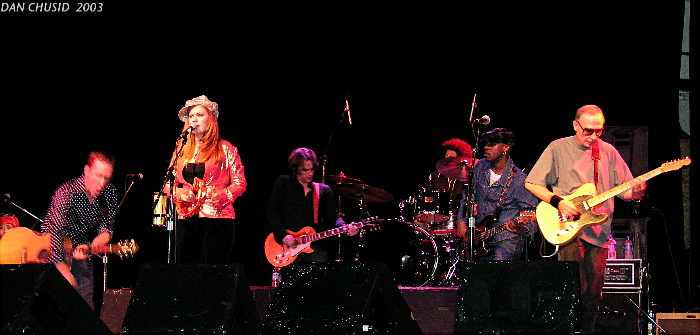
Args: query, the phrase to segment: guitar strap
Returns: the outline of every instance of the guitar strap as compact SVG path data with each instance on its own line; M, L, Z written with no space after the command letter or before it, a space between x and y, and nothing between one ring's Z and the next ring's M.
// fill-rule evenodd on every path
M509 188L510 187L515 175L517 174L517 168L518 167L514 166L513 167L506 183L504 187L500 196L499 201L492 215L493 219L492 223L493 222L497 221L500 215L502 208L504 202L508 192Z
M319 213L318 211L319 207L320 191L320 187L318 183L312 183L313 185L313 192L314 190L313 197L313 206L314 224L317 225L318 223L318 219Z
M596 142L594 142L591 148L592 149L591 156L592 159L594 163L594 183L596 190L597 193L598 191L598 163L600 159L600 156L598 142L597 140Z

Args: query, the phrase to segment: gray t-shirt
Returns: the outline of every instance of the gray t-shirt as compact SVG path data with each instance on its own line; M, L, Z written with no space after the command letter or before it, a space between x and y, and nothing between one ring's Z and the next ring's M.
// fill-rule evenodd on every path
M591 148L579 145L576 141L574 135L556 140L550 143L544 151L529 173L526 182L545 187L550 187L553 193L560 196L565 196L574 193L582 184L594 182L594 162L591 157ZM599 194L633 179L632 175L627 164L616 149L610 144L598 139L600 158L598 165L598 181L597 190ZM610 198L594 210L597 213L610 215L604 224L584 227L581 231L580 237L584 240L597 246L604 247L611 232L611 222L614 209L614 199Z

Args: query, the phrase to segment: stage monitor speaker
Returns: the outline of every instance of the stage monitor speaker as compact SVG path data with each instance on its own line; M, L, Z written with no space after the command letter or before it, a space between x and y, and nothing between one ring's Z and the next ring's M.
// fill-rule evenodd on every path
M239 264L144 264L140 270L122 326L122 333L167 333L172 332L187 333L255 332L259 324L256 308L243 266Z
M640 334L642 326L646 324L642 318L643 314L637 306L645 310L645 305L642 300L642 295L640 290L620 290L614 291L604 291L596 318L595 333L634 334Z
M665 333L663 333L656 327L656 335L670 334L671 335L695 335L700 334L700 313L656 313L656 321L659 326L664 329Z
M567 334L577 331L580 310L579 303L580 292L578 262L546 261L465 261L462 268L456 327L456 334L476 334L495 333L499 334L522 333L558 333Z
M110 330L114 334L120 333L125 315L133 292L131 289L109 289L104 292L103 297L102 307L100 311L100 317Z
M429 335L449 335L454 334L457 306L459 291L459 287L424 287L400 287L400 291L412 312L412 314L424 334Z
M411 312L385 264L380 262L349 262L345 263L295 263L283 268L281 272L282 282L275 293L261 325L261 332L266 333L308 333L312 332L327 333L343 333L350 334L366 332L393 333L421 333L420 327L412 317Z
M3 333L82 332L101 333L110 334L109 330L96 313L61 274L53 264L14 264L12 265L2 265L2 324Z

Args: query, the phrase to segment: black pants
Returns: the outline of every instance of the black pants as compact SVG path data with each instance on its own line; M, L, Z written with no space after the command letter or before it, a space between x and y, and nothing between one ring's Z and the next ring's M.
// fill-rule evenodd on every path
M217 219L193 217L186 220L178 220L175 233L176 237L176 261L179 263L196 263L207 264L226 263L230 262L235 236L235 219Z

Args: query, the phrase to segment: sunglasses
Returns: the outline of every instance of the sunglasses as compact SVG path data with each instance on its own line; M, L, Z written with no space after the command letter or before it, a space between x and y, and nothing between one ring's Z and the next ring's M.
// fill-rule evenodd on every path
M602 135L604 128L597 129L585 128L576 120L574 121L579 125L582 130L582 134L585 136L590 136L594 134L594 133L599 137Z

